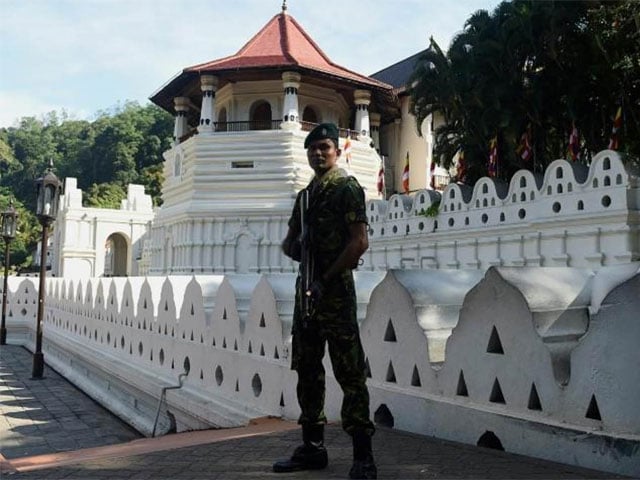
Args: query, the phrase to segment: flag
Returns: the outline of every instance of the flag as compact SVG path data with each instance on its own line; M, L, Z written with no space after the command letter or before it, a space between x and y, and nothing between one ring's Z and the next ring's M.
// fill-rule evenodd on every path
M351 169L351 153L352 145L349 136L347 136L343 148L343 152L346 163L347 169Z
M466 165L464 156L464 152L461 148L458 152L458 157L456 170L456 174L457 182L465 183L466 177Z
M383 196L384 199L385 185L385 173L384 158L381 158L380 162L380 166L378 174L377 183L377 188L378 194Z
M529 124L524 132L521 136L520 141L516 149L516 152L520 157L523 161L525 165L530 164L533 158L533 150L531 146L531 124Z
M409 173L410 169L409 160L409 152L407 151L405 167L404 168L402 176L402 186L405 193L408 194L409 192Z
M580 140L578 130L576 126L574 121L573 123L571 132L569 138L569 143L567 151L567 156L569 160L575 161L580 159Z
M498 140L496 135L490 140L489 147L489 156L488 173L490 177L496 177L497 173L498 165Z
M614 150L618 150L620 145L619 132L622 125L622 107L618 107L614 120L612 130L608 147L608 149Z
M435 190L435 170L436 164L435 166L435 161L432 159L430 167L430 187Z

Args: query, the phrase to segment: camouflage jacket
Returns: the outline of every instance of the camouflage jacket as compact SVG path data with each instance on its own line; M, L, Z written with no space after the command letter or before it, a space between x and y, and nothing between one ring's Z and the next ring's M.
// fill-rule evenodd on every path
M306 188L309 192L309 207L306 217L309 234L310 253L313 265L313 279L319 278L330 266L344 249L349 238L348 226L354 223L367 222L363 189L354 177L348 176L344 170L336 168L319 180L315 176ZM301 191L297 197L293 211L288 225L296 233L300 233L300 207ZM328 287L329 291L337 292L341 290L337 284L345 282L352 284L348 290L353 290L351 270L345 270L341 276L342 281L338 280Z

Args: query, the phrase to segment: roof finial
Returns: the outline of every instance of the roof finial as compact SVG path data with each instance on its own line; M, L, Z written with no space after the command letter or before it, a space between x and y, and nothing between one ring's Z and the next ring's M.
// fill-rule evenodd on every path
M282 11L283 13L286 12L287 9L286 0L283 0L282 7Z

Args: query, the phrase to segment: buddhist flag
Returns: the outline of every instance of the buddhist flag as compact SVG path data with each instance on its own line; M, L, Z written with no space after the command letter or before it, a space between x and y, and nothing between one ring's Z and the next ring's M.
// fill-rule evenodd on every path
M464 150L459 150L456 170L456 174L457 182L465 183L466 177L466 165L464 155Z
M488 174L491 178L496 177L498 168L498 140L496 135L490 140L489 147L489 155Z
M430 167L430 187L435 190L435 169L436 165L434 160L432 159Z
M525 165L530 164L533 158L533 150L531 146L531 125L529 124L524 132L521 136L520 141L516 150L517 153L523 161Z
M384 199L385 185L385 171L384 160L382 157L380 161L380 166L378 174L377 183L377 188L378 194L382 196Z
M615 116L609 143L607 148L613 150L618 150L620 145L619 132L622 126L622 107L619 107Z
M402 186L405 193L408 194L409 192L409 174L410 170L409 159L409 152L407 151L405 167L404 168L402 176Z
M573 123L571 132L569 138L569 143L567 151L568 160L569 159L573 161L576 161L580 159L580 140L578 130L576 126L574 121Z
M349 137L347 135L342 151L343 154L346 162L347 169L351 169L351 155L352 145Z

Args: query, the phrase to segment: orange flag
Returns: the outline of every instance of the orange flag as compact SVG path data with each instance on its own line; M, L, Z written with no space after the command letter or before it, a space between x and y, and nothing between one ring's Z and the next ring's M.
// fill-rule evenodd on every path
M622 126L622 107L618 107L617 112L614 119L610 140L608 147L608 149L615 150L619 150L620 143L619 132Z
M407 151L405 167L404 168L402 176L402 186L405 193L408 194L409 192L409 174L410 170L409 157L409 152Z

